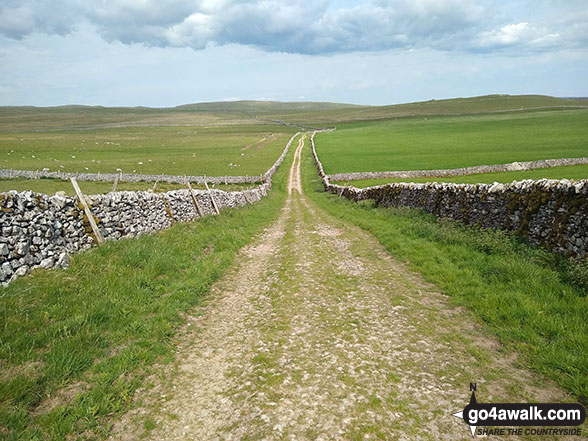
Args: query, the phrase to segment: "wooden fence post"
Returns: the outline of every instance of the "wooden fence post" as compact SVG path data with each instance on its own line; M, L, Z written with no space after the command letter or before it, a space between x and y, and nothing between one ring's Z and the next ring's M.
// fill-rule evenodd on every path
M82 205L85 213L98 243L100 245L104 243L104 239L95 222L93 214L88 206L84 196L79 186L75 177L70 177L70 180L75 191L78 199Z
M195 194L189 181L188 180L187 185L189 190L194 204L197 210L199 216L202 217L203 215Z
M117 176L119 175L115 176L115 179L113 185L112 192L116 192L118 183L119 181L119 176Z
M215 201L212 193L206 181L204 183L205 185L211 200L214 210L218 215L220 212Z
M173 215L173 213L171 209L171 207L165 196L165 193L162 193L161 196L164 206L166 212L171 221L171 222L173 225L176 221Z

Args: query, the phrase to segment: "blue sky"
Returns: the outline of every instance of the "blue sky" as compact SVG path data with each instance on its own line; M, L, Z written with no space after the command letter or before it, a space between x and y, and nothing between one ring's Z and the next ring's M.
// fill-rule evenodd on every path
M0 105L60 105L64 104L170 106L193 102L244 99L347 102L361 104L384 104L495 93L535 93L559 96L588 96L588 8L585 0L480 0L337 0L292 1L196 0L0 0Z

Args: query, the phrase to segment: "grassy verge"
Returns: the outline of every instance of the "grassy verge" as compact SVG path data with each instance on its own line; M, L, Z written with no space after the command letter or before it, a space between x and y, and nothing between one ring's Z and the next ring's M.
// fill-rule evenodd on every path
M528 244L508 233L494 230L480 230L455 222L438 219L419 210L379 208L368 202L357 204L323 191L310 151L306 149L303 159L303 183L306 192L319 206L332 215L369 231L398 259L407 262L425 278L451 297L452 303L469 308L508 348L517 350L528 365L547 376L585 402L588 395L588 267L585 262L575 264L537 247Z
M164 232L131 240L112 242L74 257L70 269L63 271L35 270L32 275L0 289L0 437L9 440L63 440L69 435L100 436L107 434L109 418L128 409L135 389L142 383L154 361L164 362L173 356L175 330L183 323L183 314L200 301L232 262L237 251L252 240L253 236L277 216L284 200L287 170L292 157L291 153L275 175L273 191L269 196L254 206L224 211L218 216L204 218L191 223L179 224Z
M365 180L332 182L342 185L351 185L360 188L381 185L389 183L409 182L422 183L431 182L466 183L470 184L483 183L491 184L495 182L507 183L529 179L537 180L545 178L550 179L567 179L571 180L588 179L588 164L583 165L567 166L521 171L488 173L468 175L466 176L444 177L412 178L413 179L401 178L367 179Z

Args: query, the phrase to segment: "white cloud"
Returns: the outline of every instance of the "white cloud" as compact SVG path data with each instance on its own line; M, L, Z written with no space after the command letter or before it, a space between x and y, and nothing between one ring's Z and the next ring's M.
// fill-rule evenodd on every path
M483 33L480 42L482 46L505 45L510 45L519 43L523 40L529 39L528 38L535 33L526 21L518 24L510 24L502 27L496 31Z
M542 48L556 44L561 38L560 33L550 33L547 29L538 27L526 22L520 22L520 23L505 25L496 30L482 33L477 40L474 45L483 49L494 49L504 47L521 45L531 48Z

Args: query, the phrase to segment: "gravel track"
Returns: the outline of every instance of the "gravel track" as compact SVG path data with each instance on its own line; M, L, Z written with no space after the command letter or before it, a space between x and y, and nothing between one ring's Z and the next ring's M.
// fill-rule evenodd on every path
M443 440L472 439L467 425L451 415L467 405L470 381L477 383L479 402L573 401L549 382L521 368L516 356L505 352L483 329L467 311L451 306L449 299L389 255L373 237L326 215L304 196L301 186L300 159L305 140L303 136L296 150L290 176L287 201L278 220L239 255L236 265L213 287L208 303L194 310L178 338L177 359L151 378L152 386L137 392L137 409L126 414L114 427L113 440L151 439L156 440Z

